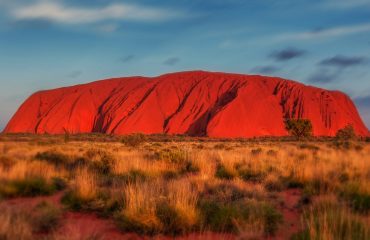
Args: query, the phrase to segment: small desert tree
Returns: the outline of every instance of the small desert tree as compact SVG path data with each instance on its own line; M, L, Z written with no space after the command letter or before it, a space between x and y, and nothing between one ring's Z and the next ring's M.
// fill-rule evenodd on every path
M285 125L288 132L293 136L299 139L300 139L312 136L312 133L313 129L311 121L307 119L288 119L285 121Z
M353 125L349 124L348 125L341 129L337 131L336 135L336 139L339 140L344 140L346 141L351 140L355 140L357 138Z

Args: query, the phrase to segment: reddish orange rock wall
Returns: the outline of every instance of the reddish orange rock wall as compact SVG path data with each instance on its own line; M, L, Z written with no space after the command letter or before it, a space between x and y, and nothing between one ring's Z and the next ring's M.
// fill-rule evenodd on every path
M348 96L340 92L321 89L282 79L269 77L195 71L169 74L153 78L135 77L111 79L80 85L52 90L38 92L29 97L22 105L5 128L4 133L40 133L61 134L66 130L72 133L86 133L95 132L119 134L125 134L137 132L150 133L187 134L196 136L227 137L282 136L287 135L284 125L284 118L303 118L312 120L315 136L333 136L340 129L351 123L359 135L369 135L368 131L361 119L356 108Z

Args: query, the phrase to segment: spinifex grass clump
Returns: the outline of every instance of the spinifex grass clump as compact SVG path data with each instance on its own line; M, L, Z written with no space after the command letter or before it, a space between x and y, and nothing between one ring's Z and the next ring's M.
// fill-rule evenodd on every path
M340 192L340 196L347 201L347 202L352 209L357 212L362 214L366 214L370 212L370 194L363 184L356 182L347 182L343 187L343 188Z
M370 228L367 222L358 215L351 212L344 204L340 204L335 198L331 197L329 198L319 199L315 204L306 210L303 217L303 221L305 229L302 233L297 234L292 238L297 240L310 239L327 239L350 240L365 240L370 238Z
M136 182L127 185L124 191L125 195L125 200L123 209L116 216L117 222L121 229L128 231L135 231L139 233L150 234L166 233L171 235L189 232L194 228L198 220L198 213L196 208L197 198L197 192L191 187L189 182L185 180L165 182L158 180L151 182Z
M23 161L19 161L10 166L0 166L0 198L8 198L26 196L32 196L49 195L61 190L66 186L65 182L63 178L61 178L61 173L58 173L55 168L51 165L47 163L36 161L29 162Z
M48 183L44 178L38 177L30 177L22 180L6 181L2 181L0 188L0 196L7 198L8 197L32 196L49 195L54 193L61 188L60 182L57 178L55 181Z

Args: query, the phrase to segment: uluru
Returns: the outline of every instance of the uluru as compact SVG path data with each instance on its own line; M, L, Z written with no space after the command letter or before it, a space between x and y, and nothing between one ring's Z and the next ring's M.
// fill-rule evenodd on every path
M61 134L65 132L74 133L103 133L120 135L140 132L147 134L161 133L176 134L184 134L194 136L223 137L241 137L284 136L288 135L284 123L286 119L309 119L312 123L314 136L334 136L338 130L348 125L352 125L358 135L364 136L368 135L368 131L351 99L342 92L326 90L280 78L255 75L246 75L199 71L173 73L151 78L145 77L128 77L103 80L80 85L36 92L23 103L5 128L4 133L38 133Z

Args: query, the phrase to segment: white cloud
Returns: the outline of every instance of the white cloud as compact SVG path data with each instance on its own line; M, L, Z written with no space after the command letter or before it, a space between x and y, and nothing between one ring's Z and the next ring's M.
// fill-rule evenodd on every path
M291 33L283 34L276 37L276 40L280 41L291 40L308 40L322 38L328 38L348 35L367 32L370 32L370 23L364 23L366 24L362 24L347 26L342 26L324 29L319 29L314 31L310 31Z
M57 2L48 2L42 1L26 6L20 6L11 10L11 15L18 20L23 20L42 19L62 23L71 24L95 23L107 20L124 20L147 21L157 21L180 17L181 13L169 10L162 9L137 5L123 4L111 4L104 7L97 8L71 7L65 6Z

